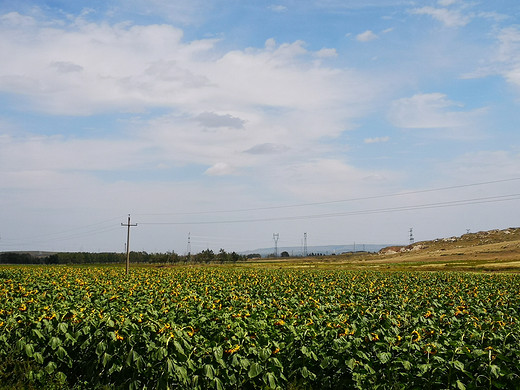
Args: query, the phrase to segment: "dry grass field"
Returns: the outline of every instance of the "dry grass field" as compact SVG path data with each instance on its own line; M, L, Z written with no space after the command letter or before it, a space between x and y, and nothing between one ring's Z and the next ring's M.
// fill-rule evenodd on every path
M291 267L343 267L355 269L404 270L430 271L437 270L486 272L520 272L520 228L511 228L502 230L495 230L466 234L459 237L452 237L420 242L407 246L383 248L379 253L358 253L302 259L274 260L266 260L262 261L265 265Z

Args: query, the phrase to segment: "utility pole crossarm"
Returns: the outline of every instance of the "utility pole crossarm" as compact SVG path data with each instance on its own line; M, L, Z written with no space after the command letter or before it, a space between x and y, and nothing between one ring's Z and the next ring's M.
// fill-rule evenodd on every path
M121 223L121 226L126 226L127 228L127 232L126 257L126 275L130 274L129 273L129 268L130 260L129 262L130 254L130 244L129 246L130 240L130 227L134 227L138 225L136 224L131 224L130 214L128 214L128 220L127 224Z

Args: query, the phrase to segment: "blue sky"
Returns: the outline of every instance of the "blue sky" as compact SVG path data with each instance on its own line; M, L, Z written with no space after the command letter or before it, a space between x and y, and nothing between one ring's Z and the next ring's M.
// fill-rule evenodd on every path
M121 226L129 212L138 226L132 231L132 249L151 252L173 250L184 254L189 233L193 251L206 249L242 250L273 246L272 233L280 233L280 246L300 246L305 232L309 245L365 243L407 243L409 227L413 227L416 241L518 225L520 189L520 3L512 0L481 2L458 0L412 1L387 0L211 1L114 0L110 1L0 1L0 250L121 251L127 234Z

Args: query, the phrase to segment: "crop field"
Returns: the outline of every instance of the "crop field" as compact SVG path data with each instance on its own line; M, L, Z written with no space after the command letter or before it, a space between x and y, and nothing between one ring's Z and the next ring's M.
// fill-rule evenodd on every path
M135 268L128 277L120 267L67 267L13 266L0 268L0 383L37 388L52 385L56 388L205 389L335 389L339 388L428 389L452 388L465 389L518 388L520 381L520 275L447 272L392 272L307 268L203 267Z

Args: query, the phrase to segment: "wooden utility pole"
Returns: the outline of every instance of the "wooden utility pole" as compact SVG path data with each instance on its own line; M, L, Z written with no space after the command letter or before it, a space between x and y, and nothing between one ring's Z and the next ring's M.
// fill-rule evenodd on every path
M130 274L129 273L130 257L130 247L129 243L130 239L130 227L135 226L137 226L137 224L131 224L130 214L128 214L128 220L127 224L125 224L121 223L121 226L126 226L127 228L127 232L126 255L126 275Z

